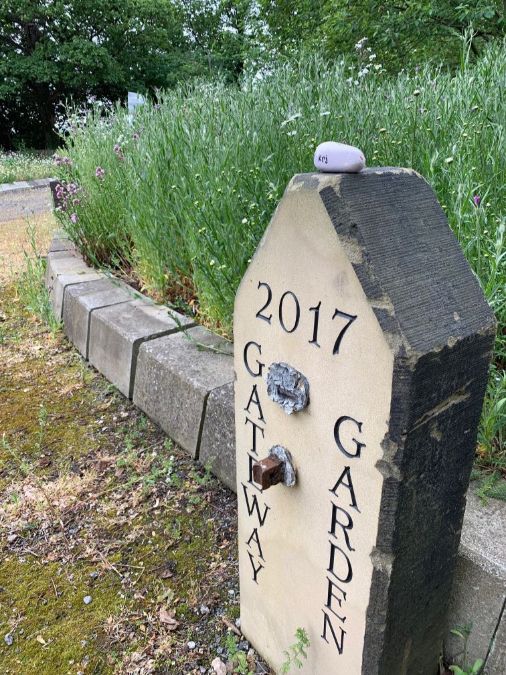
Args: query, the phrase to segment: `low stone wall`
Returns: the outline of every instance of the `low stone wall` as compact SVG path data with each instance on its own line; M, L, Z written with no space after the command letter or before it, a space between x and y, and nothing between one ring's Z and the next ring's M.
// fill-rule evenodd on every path
M56 182L54 178L44 178L40 179L35 179L27 181L17 181L12 183L8 183L0 184L0 193L13 193L30 189L36 189L45 188L50 186L52 182Z
M232 347L227 341L168 308L156 304L121 282L87 266L71 242L62 234L56 234L47 257L46 283L55 315L62 320L65 333L84 357L197 460L210 467L214 474L235 492L235 439L233 385L234 379ZM448 621L448 636L444 646L445 658L461 663L462 642L449 631L458 626L472 626L468 644L468 661L487 658L483 673L497 675L506 674L506 502L491 500L485 504L469 492Z

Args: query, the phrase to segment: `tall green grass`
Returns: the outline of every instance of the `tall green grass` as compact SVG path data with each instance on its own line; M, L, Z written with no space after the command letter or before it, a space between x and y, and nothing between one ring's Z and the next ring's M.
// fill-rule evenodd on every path
M46 260L37 249L36 238L36 231L34 225L29 225L27 229L29 249L24 251L24 268L16 279L15 284L19 300L25 309L44 323L53 335L61 328L61 322L55 317L50 300L49 293L44 282L46 267Z
M496 376L493 380L494 420L505 419L506 387L501 374L506 361L505 180L506 175L505 118L506 49L503 45L490 49L476 64L470 65L464 48L461 68L456 74L428 67L392 78L373 70L359 78L356 66L343 61L330 65L318 58L306 58L297 63L277 65L260 78L249 77L239 89L216 83L199 83L160 95L160 104L142 106L133 117L120 109L105 119L97 109L66 140L66 152L73 164L63 166L62 176L77 184L81 190L69 200L69 210L61 215L67 230L93 261L126 269L137 277L145 289L160 298L196 298L201 319L230 334L235 291L252 254L292 174L311 170L314 147L323 140L335 139L361 147L370 165L395 165L415 168L431 183L500 323L496 349ZM103 176L96 177L97 167L104 170Z

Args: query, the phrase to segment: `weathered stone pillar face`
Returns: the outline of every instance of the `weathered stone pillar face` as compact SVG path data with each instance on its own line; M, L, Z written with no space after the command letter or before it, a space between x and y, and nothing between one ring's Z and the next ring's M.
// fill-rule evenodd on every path
M360 672L365 625L373 569L371 558L376 539L383 477L375 465L382 457L381 443L387 432L394 358L343 247L339 244L317 190L309 193L294 186L288 193L240 288L238 311L235 318L238 484L241 560L242 628L276 668L284 660L283 649L292 643L296 627L305 627L317 649L309 649L308 673L332 672L338 652L345 672ZM310 403L304 410L288 415L279 404L269 400L265 378L272 363L286 362L308 378ZM249 461L261 460L273 445L282 444L292 455L299 476L295 488L279 485L261 493L249 476Z
M304 175L293 178L239 288L234 319L237 474L242 631L274 668L279 669L297 628L304 628L312 642L302 672L356 674L429 673L437 667L438 641L444 629L444 613L456 551L494 327L493 318L428 185L413 172L380 169L356 175ZM253 467L279 445L292 457L298 478L292 488L281 483L262 490L253 477ZM288 415L298 394L289 388L304 377L309 387L309 404ZM301 376L279 386L279 376L268 384L271 365L284 364L280 370Z

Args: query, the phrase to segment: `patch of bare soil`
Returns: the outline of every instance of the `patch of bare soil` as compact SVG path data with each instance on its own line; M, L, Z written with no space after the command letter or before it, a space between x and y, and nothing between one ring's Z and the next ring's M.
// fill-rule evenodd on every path
M0 351L0 490L3 496L0 511L0 657L3 673L212 673L211 663L218 658L227 672L238 672L238 657L230 658L234 641L241 648L251 672L267 672L240 634L236 544L236 497L194 462L78 356L61 335L53 336L22 311L11 288L0 293L3 316Z
M240 633L235 496L192 460L78 356L60 332L55 335L22 308L11 280L6 273L0 287L0 532L0 661L2 674L109 673L269 673ZM0 250L21 245L24 239L14 223L8 236L0 224ZM45 223L37 232L43 241Z

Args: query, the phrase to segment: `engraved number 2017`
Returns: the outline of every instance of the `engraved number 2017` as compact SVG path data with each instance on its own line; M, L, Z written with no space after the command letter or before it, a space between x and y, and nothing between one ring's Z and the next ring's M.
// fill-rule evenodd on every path
M288 333L294 333L298 327L300 318L300 304L296 295L291 291L285 291L282 295L279 302L278 313L279 322L283 330ZM334 355L339 353L340 346L345 334L358 315L349 314L336 308L332 317L332 321L338 317L346 320L335 341L332 352ZM255 316L260 319L272 324L272 313L268 314L264 313L271 304L273 296L272 290L267 282L258 282L258 289L265 288L267 292L267 298L264 304L258 311ZM318 340L319 325L320 317L321 301L316 305L308 310L314 313L312 338L308 342L320 348ZM287 325L287 321L285 315L285 304L290 297L290 304L293 305L295 315L291 323Z

